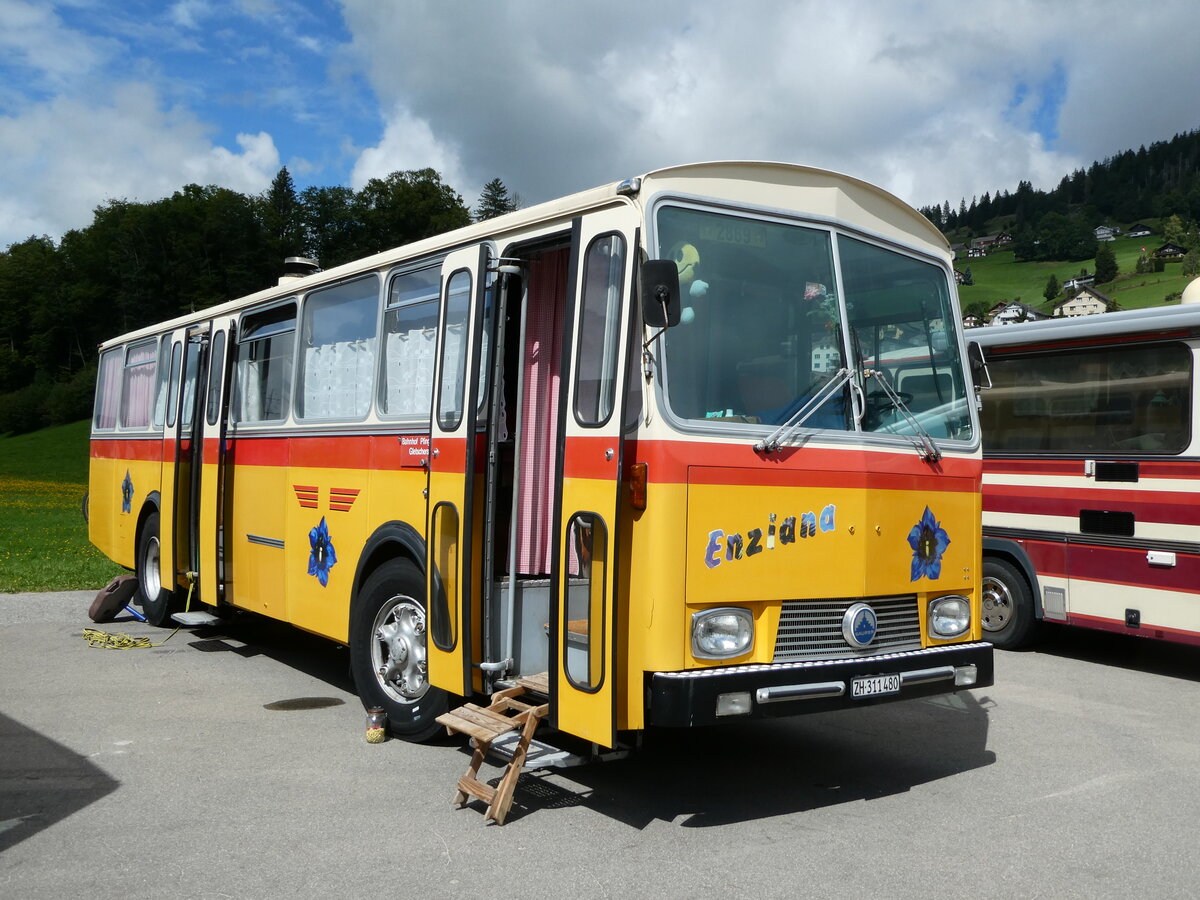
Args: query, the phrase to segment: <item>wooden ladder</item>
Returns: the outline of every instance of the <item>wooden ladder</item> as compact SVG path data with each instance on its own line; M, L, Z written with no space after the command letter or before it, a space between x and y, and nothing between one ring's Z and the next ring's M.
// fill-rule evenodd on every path
M437 717L437 722L445 726L449 734L464 733L474 740L474 752L466 772L459 780L453 802L463 807L471 796L488 803L484 821L491 819L503 825L512 803L514 790L525 760L530 742L541 719L549 713L549 703L534 705L518 699L530 692L544 696L548 693L547 676L543 674L519 678L516 686L495 692L488 708L469 703ZM500 736L518 730L520 734L511 759L498 785L494 788L478 780L478 770L490 751L492 742Z

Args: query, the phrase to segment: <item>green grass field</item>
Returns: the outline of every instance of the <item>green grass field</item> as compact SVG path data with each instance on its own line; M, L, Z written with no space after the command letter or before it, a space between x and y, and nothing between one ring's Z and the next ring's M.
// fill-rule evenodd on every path
M1046 302L1043 293L1050 275L1055 274L1060 284L1079 274L1082 269L1095 270L1095 259L1072 262L1016 262L1011 251L1001 251L982 258L956 260L956 267L963 271L969 266L975 285L959 287L959 297L964 308L980 300L989 308L1001 301L1020 301L1040 311L1049 312L1053 304ZM1162 242L1159 236L1146 238L1121 238L1111 244L1121 273L1113 282L1097 286L1098 290L1115 301L1120 309L1133 309L1161 305L1167 296L1181 292L1191 279L1181 276L1181 263L1167 263L1164 273L1134 274L1135 265L1143 247L1151 250Z
M114 575L124 572L90 545L81 508L87 485L89 423L85 421L14 437L0 437L0 593L100 588Z

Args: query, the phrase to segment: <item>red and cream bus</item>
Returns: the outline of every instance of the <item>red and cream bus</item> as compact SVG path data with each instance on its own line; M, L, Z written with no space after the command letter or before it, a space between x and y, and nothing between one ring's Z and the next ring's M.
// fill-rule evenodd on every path
M1044 621L1174 641L1200 643L1200 438L1197 422L1196 360L1200 347L1200 304L1175 306L971 330L986 355L992 386L983 391L984 481L984 635L1003 648L1029 644ZM1193 283L1184 298L1200 301L1200 289Z
M978 424L946 241L922 216L884 191L855 179L789 164L713 163L665 169L470 226L115 338L102 345L91 451L91 540L114 560L136 571L145 614L165 624L188 598L193 609L253 611L346 644L363 703L386 708L394 731L413 740L431 736L449 704L542 674L552 722L559 730L608 748L647 725L688 726L909 698L991 684L993 659L980 627L980 455Z

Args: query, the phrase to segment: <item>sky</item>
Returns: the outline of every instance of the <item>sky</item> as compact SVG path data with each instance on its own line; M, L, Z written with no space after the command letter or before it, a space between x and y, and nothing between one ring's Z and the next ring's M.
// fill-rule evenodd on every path
M60 236L90 223L94 208L111 199L151 202L194 182L258 195L284 165L298 186L350 186L400 170L432 167L473 207L488 181L498 177L525 206L669 165L712 159L771 159L830 168L876 183L917 207L1015 189L1021 179L1047 190L1078 167L1200 127L1200 42L1195 37L1193 0L1161 0L1148 6L1105 0L1011 0L986 5L938 0L655 0L304 0L0 0L0 249L32 235Z

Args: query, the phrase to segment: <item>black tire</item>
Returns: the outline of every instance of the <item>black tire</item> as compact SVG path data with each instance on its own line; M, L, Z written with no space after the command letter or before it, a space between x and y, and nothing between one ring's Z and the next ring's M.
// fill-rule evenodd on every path
M135 569L138 583L138 599L148 622L159 627L170 625L172 614L179 609L176 596L171 583L170 588L163 583L159 540L160 528L159 514L155 512L148 516L138 535Z
M450 697L446 691L430 685L427 679L425 579L410 561L397 559L386 562L372 573L355 598L351 613L349 639L351 672L364 708L381 707L387 712L391 733L405 740L416 742L428 741L444 731L435 719L448 710Z
M1033 643L1040 624L1035 615L1031 589L1024 575L1009 561L997 558L985 558L983 563L982 592L982 621L984 638L1001 649L1020 649Z

